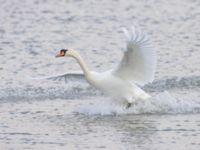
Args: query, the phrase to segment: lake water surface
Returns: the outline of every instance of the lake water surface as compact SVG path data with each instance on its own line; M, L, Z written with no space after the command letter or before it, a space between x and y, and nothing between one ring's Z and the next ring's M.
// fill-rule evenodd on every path
M44 0L8 0L0 0L0 118L0 150L7 150L37 149L46 150L69 150L89 149L112 150L170 150L174 149L187 150L200 150L200 144L200 43L200 16L200 0L171 0L167 1L149 0L134 1L114 0L104 0L100 1L90 0L86 1L80 0L62 0L58 1ZM63 48L73 48L78 51L88 64L90 69L97 71L103 71L116 67L122 56L122 51L125 47L125 38L120 27L128 26L133 24L139 26L152 37L158 56L158 62L155 81L143 87L148 92L153 96L150 100L137 102L128 110L121 106L113 103L111 99L103 95L84 82L67 83L63 81L33 80L34 77L54 75L81 69L73 59L59 59L54 57L57 51Z

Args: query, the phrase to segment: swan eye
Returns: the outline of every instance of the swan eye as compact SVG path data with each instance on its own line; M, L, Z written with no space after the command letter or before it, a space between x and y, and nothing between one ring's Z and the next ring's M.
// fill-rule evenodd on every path
M65 55L68 50L66 49L61 49L60 51L60 55L62 56L66 56Z

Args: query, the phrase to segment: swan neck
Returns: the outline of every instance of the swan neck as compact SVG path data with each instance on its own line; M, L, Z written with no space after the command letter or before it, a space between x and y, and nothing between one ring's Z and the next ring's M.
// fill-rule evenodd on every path
M90 73L89 69L86 64L85 62L79 54L77 53L78 54L74 55L75 60L76 59L84 73L86 78L88 79L90 77Z

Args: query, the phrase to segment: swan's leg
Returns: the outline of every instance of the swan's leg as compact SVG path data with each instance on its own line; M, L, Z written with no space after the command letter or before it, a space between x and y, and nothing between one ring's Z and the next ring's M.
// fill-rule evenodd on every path
M122 106L123 104L123 108L124 107L127 109L131 107L133 102L133 101L131 96L126 96L128 97L122 97L124 98L121 97L119 102L120 102Z
M128 102L126 106L126 109L129 109L132 105L133 104Z
M145 92L143 93L142 93L139 95L135 96L135 95L131 98L130 99L126 99L127 103L126 104L126 109L129 109L132 105L136 103L140 100L145 100L151 97L150 95Z
M126 109L129 109L135 101L136 100L132 97L130 97L126 99Z

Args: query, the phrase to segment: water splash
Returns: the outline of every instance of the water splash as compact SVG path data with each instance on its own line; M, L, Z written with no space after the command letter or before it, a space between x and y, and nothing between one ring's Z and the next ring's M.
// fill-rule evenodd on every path
M133 107L127 110L124 106L118 105L110 100L96 101L91 105L86 105L81 108L75 112L86 114L98 114L102 115L121 114L142 114L146 113L150 114L161 113L159 114L174 113L200 113L200 96L199 92L200 88L200 76L193 76L189 77L178 78L176 77L157 80L152 83L145 86L144 89L152 95L156 95L152 98L147 101L139 101L132 106ZM21 101L43 100L68 99L84 99L84 97L89 97L94 98L103 94L91 87L84 83L79 83L63 84L60 82L45 81L44 83L31 83L29 82L21 84L8 85L0 86L0 102ZM170 91L168 92L163 92L164 91Z
M75 110L75 112L86 115L111 115L132 114L173 114L194 113L200 113L200 99L178 99L172 96L169 92L165 91L147 100L140 100L136 102L128 109L124 105L118 104L109 99L99 101L92 104L85 105L80 107Z

